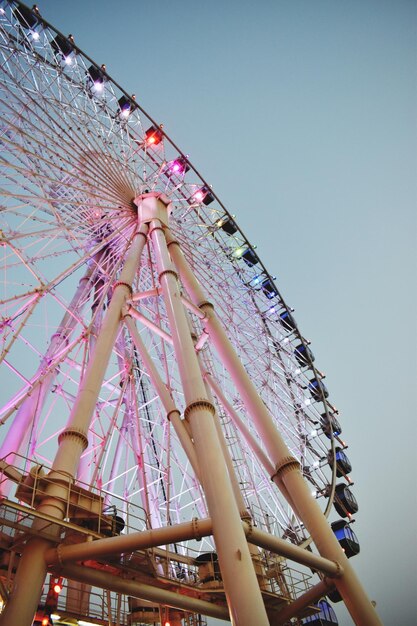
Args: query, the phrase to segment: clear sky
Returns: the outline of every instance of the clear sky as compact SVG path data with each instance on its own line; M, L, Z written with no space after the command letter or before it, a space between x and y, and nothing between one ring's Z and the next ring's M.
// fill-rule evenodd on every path
M210 0L126 0L120 2L105 0L38 0L42 15L65 34L73 33L76 43L118 82L161 124L211 184L253 244L291 306L302 333L311 340L318 368L325 372L331 400L339 409L355 483L352 490L360 505L354 529L361 543L361 553L353 563L386 625L413 626L417 615L415 446L416 442L416 179L416 3L410 0ZM344 610L335 605L341 626L352 624Z

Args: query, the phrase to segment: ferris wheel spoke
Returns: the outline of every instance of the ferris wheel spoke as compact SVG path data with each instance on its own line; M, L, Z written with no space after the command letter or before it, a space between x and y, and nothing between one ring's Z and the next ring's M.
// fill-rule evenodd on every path
M166 389L165 385L162 381L139 335L133 322L129 317L125 319L141 358L149 372L152 383L156 390L157 394L163 401L165 410L165 414L160 417L167 425L167 415L179 437L183 447L192 463L195 469L197 464L194 451L188 435L186 432L182 423L179 419L179 412L175 407ZM166 453L171 459L170 463L176 466L178 463L176 452L176 447L167 443ZM148 451L154 449L153 436L151 436L150 443L148 447ZM181 475L185 478L183 466L181 463ZM161 443L161 437L158 437L159 446ZM161 464L161 459L159 459L157 464ZM142 410L146 409L146 404ZM143 381L143 374L141 378Z
M92 479L93 483L98 480L102 486L113 492L113 484L115 480L115 472L114 468L118 466L118 460L113 462L113 464L107 484L103 482L103 476L108 462L111 446L111 442L114 437L115 433L119 432L118 447L113 459L117 459L121 456L123 442L126 446L128 443L125 437L122 438L122 433L126 432L127 424L126 424L128 417L126 411L121 407L124 401L126 389L128 383L127 378L123 383L122 392L117 399L113 413L111 416L107 430L104 434L100 452L93 465ZM124 414L121 419L122 411Z
M55 151L51 152L51 140L55 135L57 130L56 125L56 120L50 117L55 126L50 125L45 127L45 132L39 135L40 128L28 120L26 124L32 125L37 134L32 136L15 125L9 123L9 128L31 144L35 143L48 154L48 158L39 154L24 150L26 157L31 156L36 159L38 163L43 163L48 166L48 174L56 168L58 173L62 171L62 164L66 164L70 171L75 170L78 180L82 182L85 174L90 172L90 178L83 181L88 186L92 184L97 185L97 176L101 180L100 193L96 197L108 197L112 201L118 201L122 195L131 192L132 182L117 171L112 159L107 158L101 164L98 159L103 159L102 150L107 147L102 144L96 146L96 152L93 159L89 158L89 151L91 154L91 145L84 142L84 134L81 133L75 145L82 147L76 149L75 153L78 157L78 162L74 158L74 148L73 137L70 145L66 138L66 127L58 127L61 143L55 143ZM68 146L68 159L62 158L62 150L63 144ZM44 116L39 115L38 122L43 129L46 125ZM6 135L3 140L13 145L12 141ZM32 106L36 107L39 103L32 98ZM26 104L21 100L22 107ZM19 148L21 153L23 148Z
M172 424L184 450L197 476L199 475L198 463L195 454L194 448L189 435L180 419L180 413L174 403L167 387L163 381L139 334L132 318L126 317L125 322L130 332L135 346L138 351L156 391L164 406L166 417Z
M0 165L7 169L8 173L12 171L16 173L16 177L25 176L35 179L39 185L47 183L51 185L51 191L44 187L40 187L42 191L47 191L46 195L26 196L28 201L33 200L41 202L41 206L47 203L54 207L57 201L52 185L63 184L63 181L51 176L55 168L58 175L62 175L62 165L60 166L53 161L42 158L43 163L46 167L46 173L43 175L39 167L34 175L33 169L22 160L22 167L4 159L0 159ZM86 193L86 187L88 187L89 197L90 202L95 199L101 203L106 207L103 201L108 201L111 208L115 201L120 201L120 193L109 193L108 179L105 186L101 186L100 191L94 192L91 187L91 180L87 180L83 181L81 177L77 175L77 183L85 183L85 187L81 187L75 184L75 177L76 173L75 171L73 177L65 182L65 189L74 192ZM79 207L85 206L86 200L80 200ZM15 180L9 173L11 182ZM41 159L36 155L37 163ZM12 192L9 197L16 197ZM25 156L31 156L26 152ZM4 195L7 195L4 189ZM23 199L25 196L19 196Z
M23 316L22 317L19 324L14 328L14 332L8 344L4 345L2 352L0 355L0 364L4 359L10 351L17 338L18 338L21 332L25 327L29 319L33 313L35 309L36 305L39 301L39 296L33 298L31 302L26 305L21 312L18 313L17 317Z
M19 401L15 400L12 406L20 406L15 421L15 427L13 431L9 431L9 435L13 433L20 433L17 440L22 442L22 437L35 413L41 410L44 398L46 394L53 384L58 365L63 362L67 355L82 341L82 337L77 337L73 343L67 343L77 322L77 318L90 290L90 279L95 269L89 268L81 279L72 301L70 311L64 307L65 312L61 322L51 338L50 344L35 375L31 380L25 393L19 392ZM8 454L14 449L20 450L20 445L14 437L10 441L10 437L3 442L0 457ZM36 412L32 407L36 406ZM19 336L17 331L15 337Z

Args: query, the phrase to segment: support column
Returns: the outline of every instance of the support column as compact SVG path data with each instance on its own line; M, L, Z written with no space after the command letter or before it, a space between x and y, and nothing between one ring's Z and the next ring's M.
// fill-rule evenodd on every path
M276 427L272 417L235 352L232 345L214 312L214 307L208 300L203 290L196 279L183 255L178 243L168 231L167 238L171 257L180 275L183 284L193 304L200 308L205 315L203 325L239 392L275 467L275 472L272 479L283 492L284 496L289 493L299 515L311 535L319 553L327 558L341 563L344 571L343 576L334 582L342 597L355 623L360 626L381 626L381 622L354 571L309 489L300 471L299 463L292 455Z
M67 472L74 477L81 454L84 449L85 443L84 439L87 435L96 402L118 331L123 308L132 291L131 285L136 273L142 251L146 241L147 226L143 225L135 235L130 247L127 258L119 279L114 286L113 294L91 358L84 376L66 428L61 435L60 444L53 466L53 471ZM78 439L78 445L74 442Z
M13 421L13 426L8 432L0 448L0 458L6 458L7 463L13 465L16 455L21 452L28 438L31 426L41 411L45 397L52 385L56 374L56 368L53 368L35 388L27 396L19 408ZM62 345L68 343L68 339L76 324L76 316L82 303L91 289L91 278L95 268L91 265L80 280L74 295L56 331L51 337L50 344L33 379L38 379L48 367ZM2 486L2 495L7 496L13 483L9 482Z
M239 512L235 501L222 451L213 421L214 408L208 399L189 330L186 316L177 282L177 277L168 254L162 222L154 218L151 222L150 234L157 262L159 277L168 317L182 384L187 405L185 416L189 421L201 472L201 476L210 515L213 521L213 533L217 550L229 608L232 623L239 626L268 626L269 622L253 566L246 539L242 529Z
M214 421L217 433L221 446L235 498L240 514L241 519L252 522L252 518L246 506L233 464L229 449L226 443L219 415L216 409L214 416ZM264 590L270 591L270 584L265 575L265 570L258 547L251 543L248 543L249 550L250 552L260 588ZM205 369L208 365L204 353L198 352L198 359L201 368L207 395L214 407L214 400L212 391L205 375Z
M228 621L228 612L226 607L220 606L209 601L199 599L152 585L153 586L131 579L123 578L107 572L78 565L71 565L62 569L62 575L68 578L105 589L109 589L123 595L127 595L161 605L172 607L192 613L199 613L219 619ZM13 626L21 626L19 623L13 623ZM251 626L257 626L257 622L253 622ZM10 621L7 626L12 626Z
M266 471L268 476L272 476L276 473L273 465L260 446L240 418L236 411L228 401L225 395L219 385L215 380L210 372L206 371L204 373L204 378L219 400L250 448ZM286 489L282 482L279 487L284 496L295 512L298 516L297 510L289 492Z
M167 417L171 422L197 478L199 478L199 470L198 463L193 444L187 431L180 418L180 412L176 407L172 398L166 386L162 380L138 332L135 324L128 310L124 320L147 371L154 387L164 407Z
M132 291L131 284L135 276L147 235L147 226L143 225L133 238L119 281L115 284L112 298L108 309L92 356L83 379L66 428L59 437L59 446L50 476L51 482L48 492L37 509L58 519L65 518L65 505L66 495L76 473L81 455L88 444L87 434L97 399L121 321L121 313L126 301ZM36 538L28 541L23 551L19 566L15 577L13 590L4 610L0 616L0 626L31 626L38 604L46 574L45 553L52 543L48 540ZM34 528L40 530L47 524L39 519L34 522Z
M291 618L295 617L304 609L310 605L315 604L333 588L333 584L326 579L324 579L288 605L281 610L279 612L277 616L273 616L271 620L271 626L283 626L288 623Z

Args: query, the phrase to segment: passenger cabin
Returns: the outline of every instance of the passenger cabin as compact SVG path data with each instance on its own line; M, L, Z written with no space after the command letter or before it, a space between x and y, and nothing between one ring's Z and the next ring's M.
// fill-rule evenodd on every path
M330 604L325 599L321 599L316 605L319 611L313 615L307 617L302 620L301 624L310 624L316 626L333 626L338 624L338 620L334 611Z
M300 344L295 347L294 352L295 357L301 368L306 366L311 367L312 362L314 362L315 358L313 353L307 345L303 344Z
M350 525L346 520L341 519L332 523L331 527L339 543L343 549L347 558L351 558L352 556L356 556L360 551L360 547L359 542L356 535L353 531Z
M342 517L349 517L358 511L358 505L356 500L354 496L346 484L342 483L336 484L334 506L338 514Z
M329 451L328 458L329 465L333 470L334 462L336 460L336 476L340 477L344 476L348 474L352 471L352 467L350 461L344 451L344 450L339 447L335 447L335 454L333 455L332 451Z

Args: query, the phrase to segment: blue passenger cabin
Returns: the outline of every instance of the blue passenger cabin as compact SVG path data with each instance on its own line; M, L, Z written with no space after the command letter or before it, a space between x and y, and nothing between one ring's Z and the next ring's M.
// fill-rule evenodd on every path
M335 450L335 454L333 455L332 451L329 452L328 459L330 466L333 470L334 460L336 461L336 476L340 477L344 476L348 474L352 471L352 467L350 461L342 448L336 446Z
M14 13L22 28L29 29L33 29L38 25L39 21L39 14L36 8L36 4L32 9L23 5L19 3L19 6L15 9Z
M267 277L262 283L261 287L263 292L266 296L268 299L272 299L274 297L278 295L278 293L271 279Z
M327 388L321 379L314 378L310 380L308 387L310 391L313 398L319 402L322 398L322 393L326 399L329 395Z
M247 248L241 257L246 264L250 267L254 266L255 265L259 262L259 259L257 255L252 248Z
M313 615L307 617L302 620L301 624L310 624L316 626L333 626L338 624L338 620L334 611L330 604L325 599L321 599L316 605L319 611Z
M58 34L51 42L51 46L53 50L56 55L61 55L65 58L69 57L74 51L74 45L72 39L68 37L68 38L60 34Z
M284 310L279 316L281 323L282 323L286 330L293 330L296 328L296 324L294 319L290 312L288 310Z
M356 535L353 531L349 523L345 519L341 519L332 523L331 527L339 543L343 549L347 557L350 558L357 555L360 551L360 547L359 542Z
M343 483L336 484L334 506L338 514L342 517L348 517L353 514L357 512L359 507L355 498L350 490L347 485Z
M295 347L294 352L295 357L299 365L302 367L308 366L310 369L312 363L315 359L314 354L306 344L300 344Z
M339 437L342 432L342 428L341 428L340 424L334 415L329 415L329 418L326 413L321 413L321 425L324 433L330 440L332 436Z

